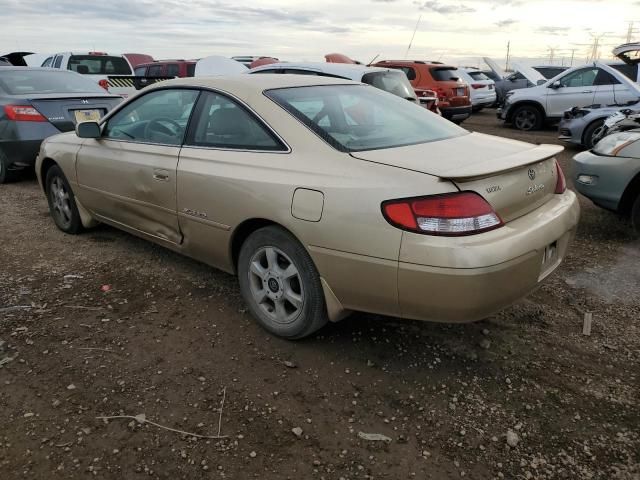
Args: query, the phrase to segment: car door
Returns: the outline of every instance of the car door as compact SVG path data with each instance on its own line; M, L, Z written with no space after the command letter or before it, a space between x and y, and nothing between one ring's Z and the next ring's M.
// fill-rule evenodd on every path
M600 69L594 66L582 68L569 73L559 78L546 88L546 108L548 117L561 117L565 110L569 110L574 107L582 107L592 105L596 94L596 79Z
M627 86L623 84L611 74L600 68L596 81L596 93L594 99L594 104L607 105L617 104L621 105L634 100L638 99L637 92L631 92Z
M184 236L184 252L211 265L227 270L234 268L229 263L229 237L233 228L249 214L257 219L273 210L282 212L284 223L290 214L292 204L266 205L264 199L269 197L272 190L280 191L288 185L283 180L283 172L291 168L287 154L290 150L280 138L260 119L249 109L236 100L222 93L203 91L198 101L179 160L177 175L177 205L179 224ZM259 188L251 188L252 184Z
M193 107L199 94L195 89L171 88L151 91L129 103L108 119L102 129L102 136L98 139L89 139L84 142L77 155L76 167L81 203L103 221L125 227L171 244L180 244L181 237L176 211L176 172L179 151L183 141Z

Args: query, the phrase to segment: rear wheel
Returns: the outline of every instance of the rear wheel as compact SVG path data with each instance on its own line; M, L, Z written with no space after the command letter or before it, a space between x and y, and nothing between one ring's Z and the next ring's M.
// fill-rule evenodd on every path
M7 183L15 179L15 172L8 169L10 164L8 158L0 150L0 184Z
M59 166L55 165L48 170L45 182L48 202L51 215L57 227L65 233L76 234L82 231L82 225L80 215L76 204L74 195L67 180Z
M258 230L249 236L241 248L238 263L238 273L241 292L251 312L261 326L273 334L290 339L302 338L311 334L323 326L328 320L323 291L318 272L309 254L295 238L282 228L274 226L270 226Z
M599 139L605 127L604 124L604 119L600 119L602 120L597 120L588 125L583 134L583 143L586 148L591 149L594 145Z
M524 106L517 107L512 116L512 123L518 130L527 131L540 129L542 125L543 119L542 115L538 109L531 105L522 105Z

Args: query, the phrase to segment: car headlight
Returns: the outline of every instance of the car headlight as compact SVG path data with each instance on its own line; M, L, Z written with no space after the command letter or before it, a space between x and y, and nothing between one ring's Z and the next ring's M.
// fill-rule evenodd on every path
M617 156L620 151L631 144L639 140L640 140L640 132L621 132L619 133L615 133L604 137L593 147L593 152L601 155L610 156Z

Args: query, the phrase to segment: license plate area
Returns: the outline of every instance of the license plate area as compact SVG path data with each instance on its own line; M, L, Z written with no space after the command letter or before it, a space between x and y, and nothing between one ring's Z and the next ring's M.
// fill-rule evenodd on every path
M560 262L558 245L558 241L554 241L554 242L546 246L543 252L542 259L540 280L541 280L554 270Z
M74 110L74 115L76 123L80 123L90 121L96 122L100 120L101 116L101 111L98 109L89 109L87 110Z

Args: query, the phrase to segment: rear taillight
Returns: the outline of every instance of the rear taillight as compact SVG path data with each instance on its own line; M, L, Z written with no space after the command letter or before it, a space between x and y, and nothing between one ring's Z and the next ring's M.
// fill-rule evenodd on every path
M471 87L474 89L480 89L484 87L486 85L480 84L471 84Z
M390 224L401 229L424 234L446 236L459 236L476 234L497 228L503 225L502 220L484 198L473 192L460 192L456 193L387 201L382 204L383 215Z
M557 161L556 161L557 181L554 194L561 194L565 192L566 188L566 180L562 169Z
M34 107L26 105L5 105L4 110L5 114L9 120L16 121L41 122L45 122L48 120L38 112Z
M106 79L102 79L98 81L98 85L107 91L108 91L109 87L108 80Z

